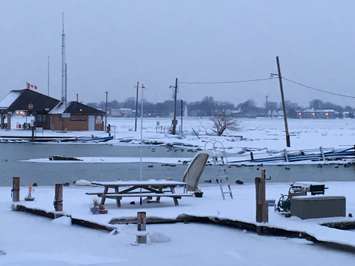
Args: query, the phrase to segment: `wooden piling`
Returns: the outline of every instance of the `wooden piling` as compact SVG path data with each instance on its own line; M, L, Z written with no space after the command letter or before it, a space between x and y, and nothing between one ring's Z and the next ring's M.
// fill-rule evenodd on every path
M13 181L12 194L12 201L15 202L19 202L20 200L20 177L13 177Z
M34 142L35 138L35 126L32 126L31 129L31 141Z
M54 208L56 212L62 212L63 210L63 184L55 184L55 194L54 203Z
M260 223L264 223L268 222L268 208L266 200L265 186L266 172L264 168L261 172L261 177L257 177L255 178L256 198L256 222Z
M137 212L137 231L136 242L139 244L146 244L147 242L147 235L145 231L146 231L146 212Z

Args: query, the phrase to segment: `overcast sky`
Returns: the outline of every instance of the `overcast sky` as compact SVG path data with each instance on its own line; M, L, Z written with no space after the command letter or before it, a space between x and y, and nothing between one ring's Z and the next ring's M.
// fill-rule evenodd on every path
M51 76L50 95L60 98L61 12L65 12L69 97L73 99L78 91L83 102L104 100L104 91L108 90L110 99L122 100L135 94L134 87L138 79L146 85L145 97L152 101L162 101L172 96L170 86L177 76L181 81L222 81L267 78L271 72L276 72L275 56L279 54L284 76L320 88L355 96L355 1L300 0L296 1L274 0L229 0L148 0L52 1L45 0L27 1L0 0L0 40L0 98L4 97L10 89L24 88L26 80L35 83L45 94L47 90L47 56L51 59ZM268 94L270 100L280 100L277 80L246 84L193 86L181 85L180 96L189 102L207 95L237 103L252 97L261 104ZM323 94L285 83L286 99L304 103L315 97L355 106L355 99L342 98Z

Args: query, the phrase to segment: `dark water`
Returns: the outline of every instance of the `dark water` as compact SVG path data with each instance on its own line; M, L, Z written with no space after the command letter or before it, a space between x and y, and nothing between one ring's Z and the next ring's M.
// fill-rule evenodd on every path
M139 156L139 150L137 146L121 146L94 144L56 144L8 143L0 145L0 185L10 185L12 176L20 176L23 185L35 182L41 185L50 185L56 183L71 182L78 179L98 180L139 179L139 163L34 163L21 161L36 158L47 158L53 155L84 157L132 157ZM266 166L267 175L272 177L272 181L279 182L308 181L355 181L355 164L349 165L302 165L286 166L282 165ZM223 169L216 166L207 166L201 180L214 180L219 177L228 176L232 181L239 179L248 182L253 182L254 178L260 174L260 166L230 166ZM183 174L186 165L166 165L159 163L143 163L143 178L164 178L169 177L179 180ZM187 150L177 149L171 149L161 146L144 146L141 153L145 157L193 157L194 153Z

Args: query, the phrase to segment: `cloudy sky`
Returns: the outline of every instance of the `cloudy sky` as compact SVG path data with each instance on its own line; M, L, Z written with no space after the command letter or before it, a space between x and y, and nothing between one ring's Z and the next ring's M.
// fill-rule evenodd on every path
M9 90L23 88L26 81L34 82L45 94L47 90L47 56L51 61L50 95L60 98L60 56L61 12L65 12L67 43L68 82L69 95L72 99L77 92L84 102L104 100L104 90L109 91L110 98L121 100L134 95L134 86L138 79L147 86L145 95L149 100L158 101L171 97L171 86L176 76L182 81L223 81L267 78L271 72L276 72L275 55L280 56L283 74L287 77L318 88L355 96L355 22L353 15L355 8L354 1L303 0L295 1L273 0L148 0L103 0L97 1L71 0L53 1L43 0L31 1L20 0L12 1L0 0L0 38L0 97L4 97ZM270 100L280 100L277 80L245 84L189 86L181 84L180 96L189 102L210 95L219 100L228 100L237 103L252 97L261 104L268 95ZM286 99L304 103L315 97L355 106L355 99L334 96L312 91L285 82Z

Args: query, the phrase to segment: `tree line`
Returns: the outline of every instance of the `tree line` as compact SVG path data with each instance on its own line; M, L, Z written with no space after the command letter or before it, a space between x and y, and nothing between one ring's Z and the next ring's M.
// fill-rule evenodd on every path
M209 95L199 101L189 102L184 102L184 112L186 107L188 116L214 116L221 113L225 113L227 115L238 117L250 117L279 115L281 111L281 104L273 101L267 101L263 106L259 106L251 99L245 101L237 104L225 101L218 101ZM348 111L350 117L353 117L355 112L355 108L348 106L343 106L318 99L314 99L309 102L308 106L304 107L301 106L297 103L290 101L286 101L286 110L289 117L293 118L297 118L297 112L307 109L322 110L327 109L327 110L331 109L341 114ZM166 101L154 103L148 101L144 101L144 115L147 116L158 117L171 116L174 110L174 100L166 100ZM135 98L131 97L121 102L114 100L108 102L107 106L109 115L115 109L126 108L131 109L133 115L136 105ZM105 102L93 103L87 103L94 107L105 111ZM180 115L181 111L181 105L179 100L177 103L177 114ZM140 113L140 105L137 112Z

